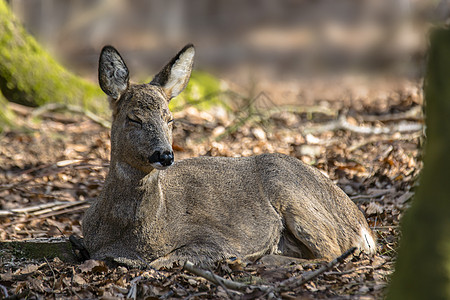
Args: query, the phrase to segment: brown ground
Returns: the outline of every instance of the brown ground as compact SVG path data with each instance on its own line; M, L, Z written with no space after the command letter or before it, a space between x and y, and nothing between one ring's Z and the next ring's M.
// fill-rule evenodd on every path
M382 297L393 268L399 236L399 219L409 204L422 166L421 156L422 130L413 127L422 124L420 89L418 83L409 83L381 97L368 93L363 94L359 102L350 96L334 104L323 97L315 98L293 112L271 107L262 94L256 100L241 104L236 113L227 113L220 109L207 113L188 108L175 114L174 145L177 159L200 155L245 156L267 152L282 152L296 157L323 170L350 196L365 214L379 241L378 254L374 257L352 257L302 286L291 286L288 291L276 295L287 299L302 298L308 299L327 298L373 299ZM70 113L44 113L42 121L32 121L30 111L16 107L22 114L24 122L34 130L26 132L17 130L2 132L0 142L0 240L15 240L29 238L79 235L83 212L100 192L107 171L110 145L108 129L102 127L86 117ZM87 261L82 264L63 263L58 259L27 260L2 252L0 256L0 295L54 298L162 298L225 298L241 296L245 299L268 296L259 291L249 289L238 293L177 268L163 271L147 270L130 270L123 267L111 268L101 262ZM272 261L268 259L250 264L234 261L218 263L214 273L235 281L274 286L281 281L321 267L324 262ZM323 127L337 118L342 115L351 128ZM390 128L382 134L360 133L351 131L363 128L373 131L377 128ZM402 131L399 125L407 123L411 131ZM36 208L25 212L16 209L28 207Z

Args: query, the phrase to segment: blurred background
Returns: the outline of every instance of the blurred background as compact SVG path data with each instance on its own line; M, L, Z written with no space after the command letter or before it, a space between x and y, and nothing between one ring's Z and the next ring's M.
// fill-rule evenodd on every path
M204 70L219 78L228 86L242 94L264 92L273 103L307 105L319 103L337 108L350 105L358 110L371 109L381 111L408 98L420 99L426 47L426 34L431 22L445 22L450 14L450 1L418 0L340 0L307 1L287 0L280 1L264 0L241 1L235 0L154 0L150 1L138 0L8 0L10 6L29 32L68 68L96 82L98 57L101 47L106 44L114 45L124 57L131 71L132 80L139 81L148 79L172 56L184 45L191 42L196 45L197 53L195 68Z

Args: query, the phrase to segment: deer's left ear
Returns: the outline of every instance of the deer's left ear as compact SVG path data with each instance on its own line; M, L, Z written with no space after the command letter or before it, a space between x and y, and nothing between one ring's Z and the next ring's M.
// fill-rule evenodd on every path
M176 96L181 93L186 86L189 80L191 74L194 58L195 53L195 49L192 44L188 44L154 77L150 84L161 86L164 91L170 100Z

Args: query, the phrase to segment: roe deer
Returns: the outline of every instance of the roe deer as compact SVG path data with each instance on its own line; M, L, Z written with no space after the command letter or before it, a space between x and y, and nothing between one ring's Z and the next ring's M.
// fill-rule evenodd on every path
M109 96L113 119L111 131L111 163L104 187L98 199L86 212L83 222L83 232L85 245L92 258L108 260L135 266L142 266L148 263L155 268L168 267L177 262L181 264L187 260L202 265L210 265L218 260L231 257L254 259L272 253L304 258L332 258L355 246L366 253L373 254L376 250L376 241L362 213L344 192L318 171L295 158L280 154L266 154L250 157L237 158L215 157L200 157L174 162L172 146L172 115L168 108L169 101L183 90L187 84L191 73L195 51L193 45L187 45L147 84L130 84L128 68L117 50L110 46L105 46L101 53L99 63L99 80L102 90Z

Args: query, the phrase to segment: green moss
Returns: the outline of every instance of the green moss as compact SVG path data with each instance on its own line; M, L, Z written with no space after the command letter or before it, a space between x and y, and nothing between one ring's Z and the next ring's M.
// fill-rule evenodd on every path
M104 95L98 86L82 79L68 71L54 60L38 43L33 37L28 34L12 12L4 0L0 0L0 88L6 98L10 101L30 106L38 106L52 102L80 105L86 109L99 113L107 112L107 107Z
M66 262L73 262L76 260L72 252L72 246L68 240L49 240L45 241L31 240L29 241L10 241L0 242L0 249L4 251L8 251L12 256L19 258L36 259L40 259L44 258L51 259L57 257Z
M198 71L193 71L189 83L183 92L170 103L169 108L173 111L180 111L187 105L196 107L201 110L207 110L215 106L222 106L227 107L221 96L223 94L221 88L219 79L206 72Z
M10 128L15 127L15 123L14 120L16 116L12 110L9 107L8 101L4 98L2 94L0 92L0 108L1 106L0 113L0 133L4 128L8 127Z

